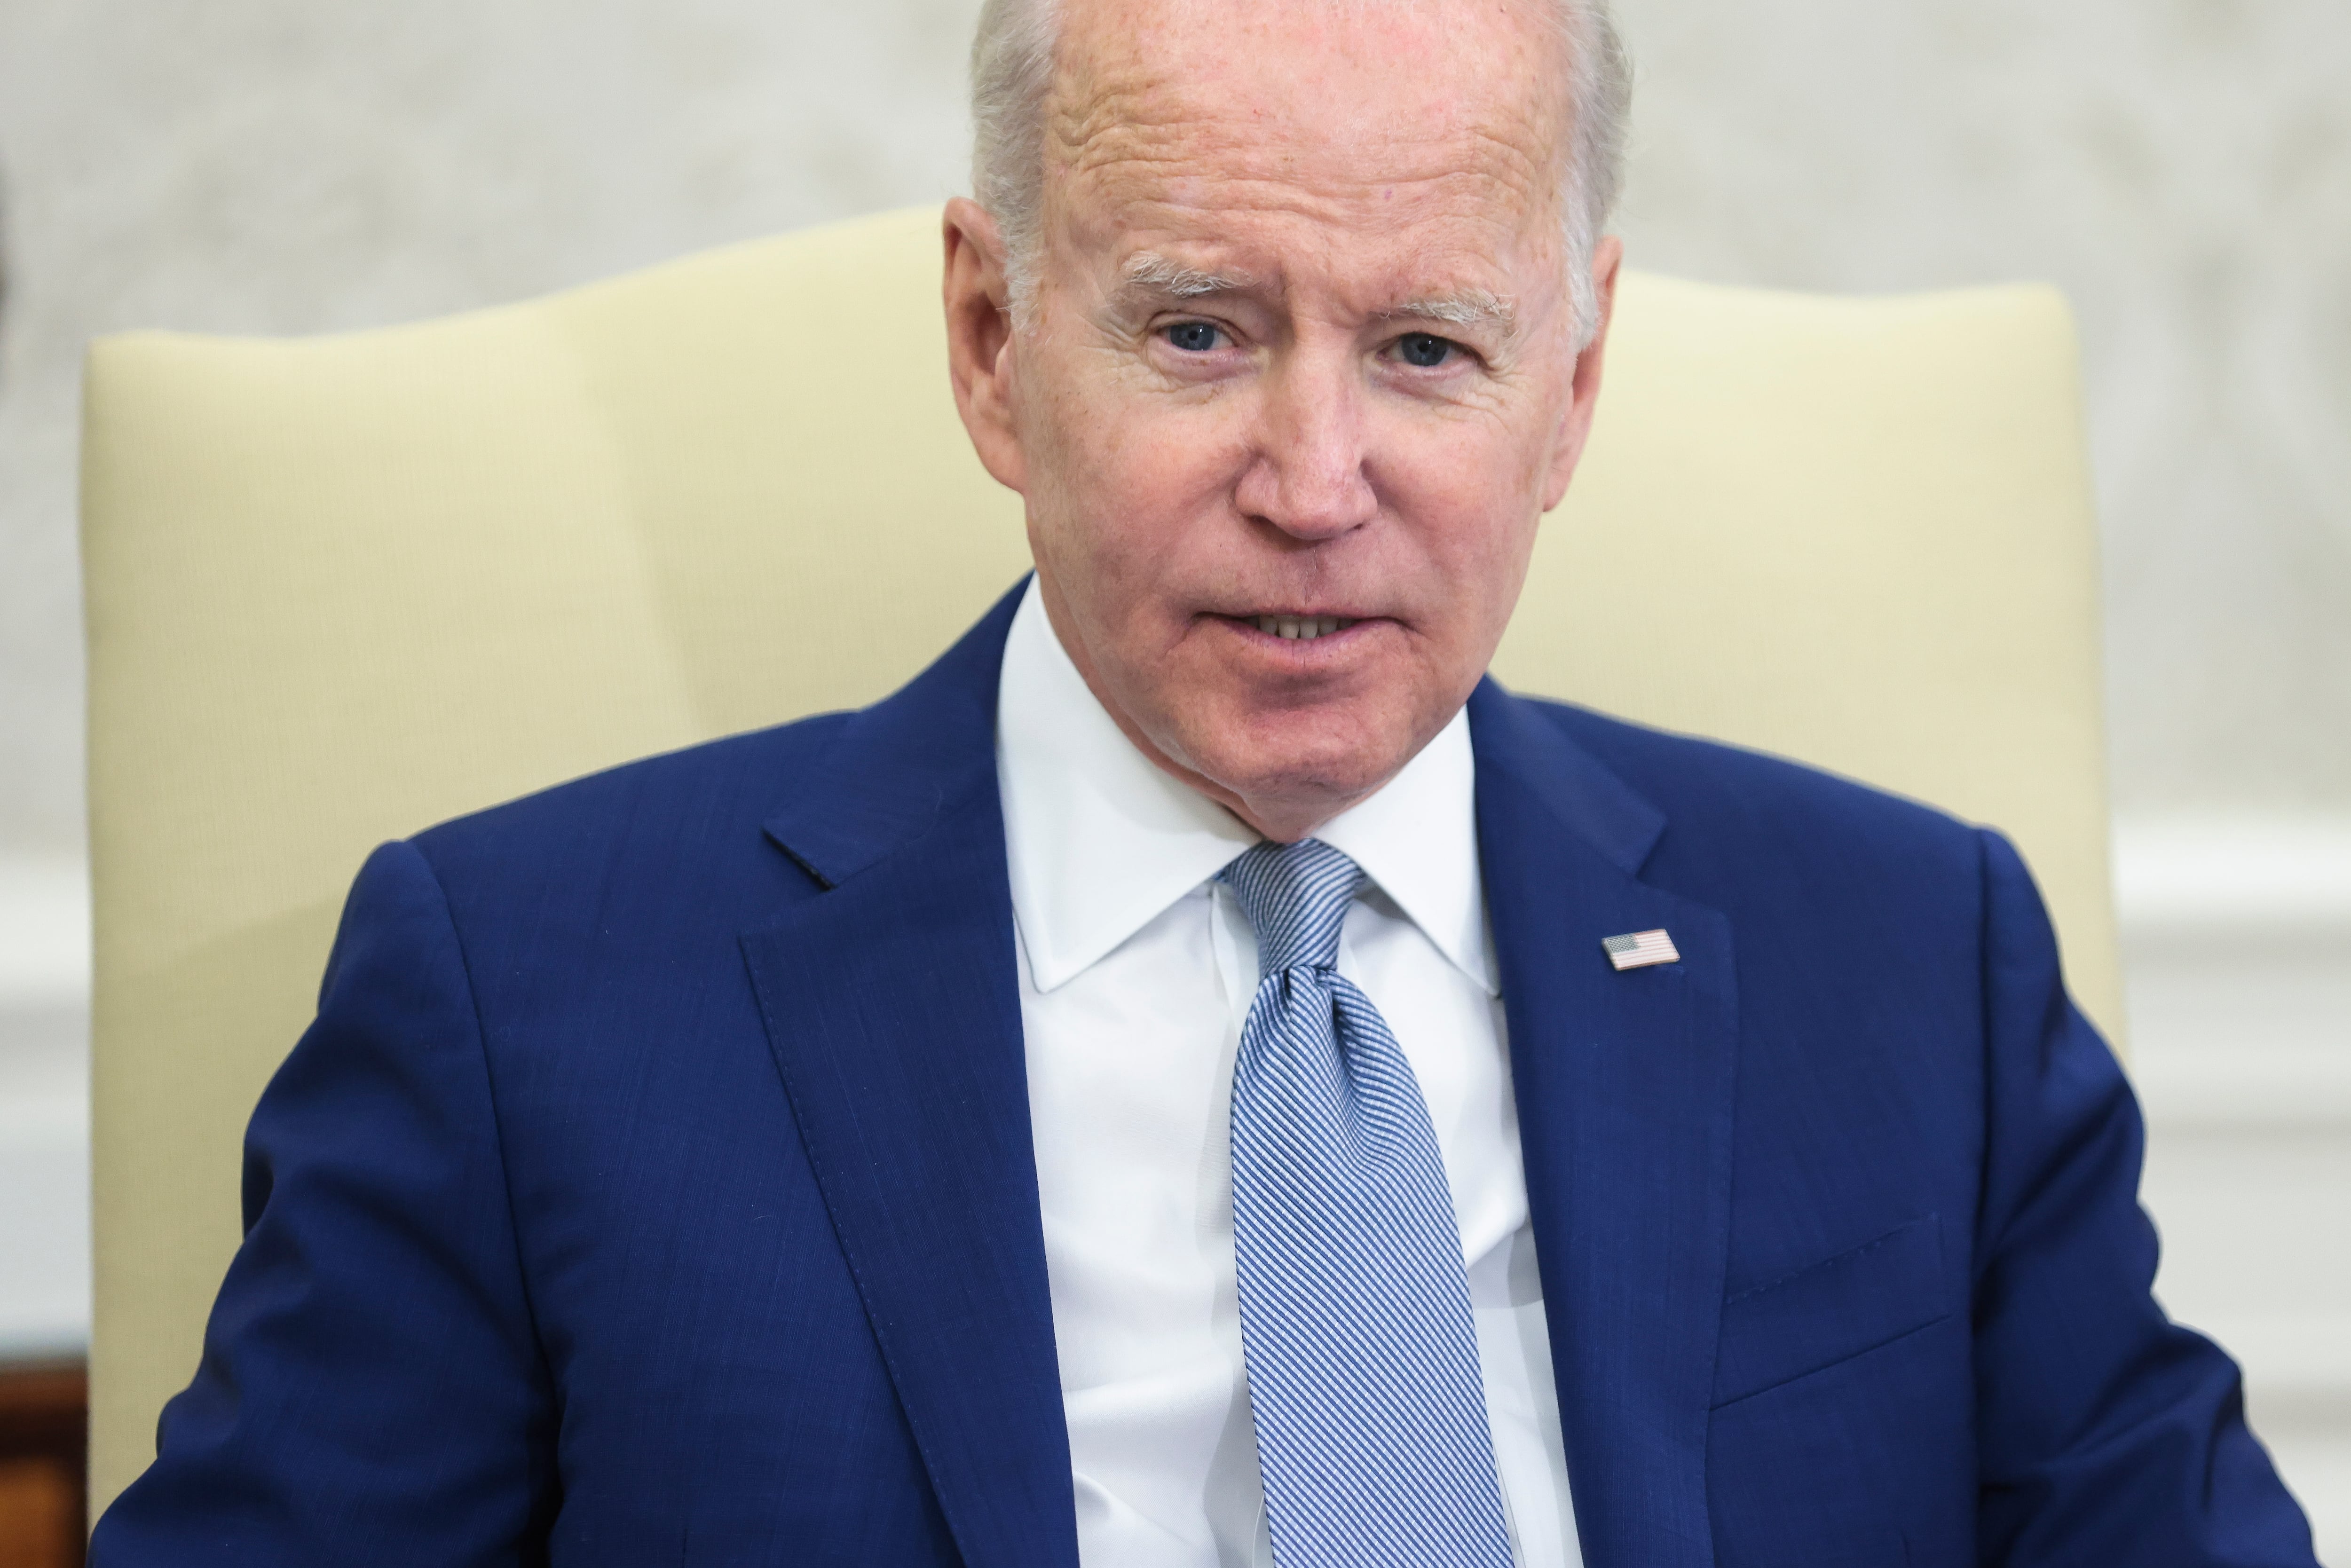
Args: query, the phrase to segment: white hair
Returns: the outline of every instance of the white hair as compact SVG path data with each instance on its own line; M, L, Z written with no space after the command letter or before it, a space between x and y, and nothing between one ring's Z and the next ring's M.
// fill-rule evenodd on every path
M1058 35L1059 0L985 0L970 57L975 197L996 218L1007 252L1008 283L1016 324L1025 325L1031 307L1041 235L1045 116ZM1610 16L1608 0L1540 0L1566 44L1572 127L1562 197L1568 285L1579 347L1589 342L1597 329L1598 307L1592 277L1593 254L1619 193L1631 84L1631 64Z

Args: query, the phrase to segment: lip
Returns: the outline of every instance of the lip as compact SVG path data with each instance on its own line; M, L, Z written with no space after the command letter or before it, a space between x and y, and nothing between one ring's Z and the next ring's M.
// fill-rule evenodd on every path
M1389 623L1386 616L1350 614L1334 608L1263 609L1238 614L1214 612L1207 618L1222 625L1254 646L1300 659L1334 653L1366 639L1376 628ZM1261 630L1258 623L1261 618L1337 621L1348 623L1311 638L1292 638Z

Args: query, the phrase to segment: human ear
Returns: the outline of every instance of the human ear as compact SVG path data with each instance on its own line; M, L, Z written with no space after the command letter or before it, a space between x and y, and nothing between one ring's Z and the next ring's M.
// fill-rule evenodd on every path
M951 382L960 416L983 465L998 482L1016 491L1025 490L1025 461L1013 413L1012 381L1016 339L1012 331L1003 244L994 217L970 199L958 197L948 202L942 225L945 249L943 289Z
M1585 448L1601 386L1605 350L1623 256L1622 239L1608 235L1595 246L1593 263L1593 294L1597 319L1593 338L1578 355L1571 381L1571 398L1554 432L1542 508L1546 512L1560 504Z

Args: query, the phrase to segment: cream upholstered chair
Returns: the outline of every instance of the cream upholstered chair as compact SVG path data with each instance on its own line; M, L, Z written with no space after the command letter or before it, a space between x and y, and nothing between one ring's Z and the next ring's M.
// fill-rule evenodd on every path
M97 923L94 1500L102 1506L146 1461L159 1405L192 1376L204 1315L236 1239L240 1130L266 1078L304 1027L345 885L374 842L628 757L879 696L919 669L1026 567L1018 502L982 474L952 412L937 297L937 214L924 209L721 251L544 300L413 327L308 341L235 341L146 333L102 341L90 357L84 487ZM1625 282L1600 421L1583 473L1546 533L1498 672L1511 685L1824 764L2010 831L2052 897L2077 995L2110 1030L2121 1022L2106 866L2095 563L2070 324L2056 296L2035 287L1858 302L1740 291L1635 276Z

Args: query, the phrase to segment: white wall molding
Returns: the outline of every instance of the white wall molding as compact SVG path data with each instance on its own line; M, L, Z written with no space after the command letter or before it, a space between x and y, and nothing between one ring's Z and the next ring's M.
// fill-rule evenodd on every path
M82 862L68 857L0 857L0 1358L76 1354L87 1343L89 1316L88 1016L90 966L89 882Z
M2117 914L2126 943L2167 942L2185 938L2235 945L2250 938L2351 939L2351 816L2209 812L2131 815L2118 817L2114 834Z
M2175 1315L2218 1339L2244 1366L2250 1417L2314 1520L2323 1559L2337 1560L2351 1544L2351 1250L2340 1239L2351 1232L2351 818L2270 815L2126 817L2116 827L2116 870L2132 1038L2131 1072L2148 1116L2148 1156L2143 1196L2164 1241L2158 1292Z
M90 892L85 862L76 856L0 856L0 1011L20 1012L47 1008L86 1008L90 978Z

